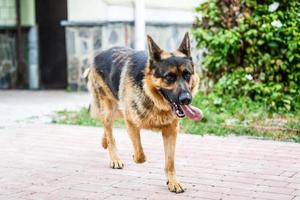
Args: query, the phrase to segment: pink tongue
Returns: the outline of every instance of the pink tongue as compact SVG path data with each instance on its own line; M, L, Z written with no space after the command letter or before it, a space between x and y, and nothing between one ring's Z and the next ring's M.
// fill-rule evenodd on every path
M185 115L189 118L194 121L198 121L202 119L203 115L200 109L197 108L190 105L180 105Z

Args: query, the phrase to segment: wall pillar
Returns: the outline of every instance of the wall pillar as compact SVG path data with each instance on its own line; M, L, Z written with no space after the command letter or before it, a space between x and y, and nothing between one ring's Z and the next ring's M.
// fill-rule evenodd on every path
M143 0L135 0L135 19L134 23L135 27L134 26L135 34L135 49L138 50L144 50L145 48L145 36L146 38L145 31L145 1Z

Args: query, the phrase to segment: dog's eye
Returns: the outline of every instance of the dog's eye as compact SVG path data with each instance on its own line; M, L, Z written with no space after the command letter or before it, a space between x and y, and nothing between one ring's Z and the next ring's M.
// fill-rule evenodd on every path
M183 78L187 81L190 81L191 75L191 73L187 71L186 70L183 74Z
M166 75L165 78L165 79L167 82L167 83L171 84L169 83L174 83L176 81L177 77L175 74L171 73L170 73Z

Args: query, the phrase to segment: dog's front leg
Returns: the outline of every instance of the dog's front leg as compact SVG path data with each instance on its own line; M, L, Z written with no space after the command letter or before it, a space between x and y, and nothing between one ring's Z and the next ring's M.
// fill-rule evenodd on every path
M145 156L141 142L140 133L140 129L135 126L132 122L127 119L126 120L126 124L128 133L132 142L134 151L134 155L133 158L136 163L144 163L146 160L146 156Z
M165 172L167 180L167 184L169 189L171 192L180 193L184 192L185 188L183 184L179 182L176 178L175 166L174 162L175 157L175 153L176 141L178 129L178 122L175 123L162 129L162 134L164 143L165 157Z

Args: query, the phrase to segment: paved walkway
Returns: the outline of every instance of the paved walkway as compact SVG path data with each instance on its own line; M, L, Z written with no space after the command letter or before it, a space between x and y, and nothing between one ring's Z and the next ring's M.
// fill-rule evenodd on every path
M68 109L77 109L88 104L88 93L69 93L62 91L0 91L0 200L55 200L68 199L72 200L85 199L97 200L102 199L210 199L218 200L255 199L286 200L300 200L300 144L249 139L245 137L228 137L224 138L207 136L203 137L191 135L180 134L178 139L176 164L178 177L188 188L184 194L176 194L168 192L163 171L164 163L164 157L162 140L159 134L146 131L142 131L142 140L148 160L145 164L137 165L132 160L132 148L125 129L115 129L115 133L119 151L125 165L124 170L113 170L109 168L109 162L108 153L100 147L101 134L103 130L99 128L68 126L45 124L49 119L48 115L57 110Z
M113 170L108 167L108 153L100 147L101 128L53 125L42 125L34 124L15 127L7 127L0 129L0 200L25 200L40 199L44 200L79 199L180 199L213 199L217 200L256 199L285 200L300 200L300 144L258 140L241 137L228 137L224 138L207 136L203 137L183 134L179 134L177 149L177 162L176 162L178 177L188 188L184 194L171 194L167 189L163 172L163 147L161 138L159 134L145 131L142 132L142 140L148 160L145 164L136 165L132 160L131 144L124 129L115 129L118 147L121 157L125 163L125 168L121 170Z
M0 90L0 128L6 126L13 126L24 123L41 122L49 122L51 118L48 116L55 111L66 109L73 110L78 109L84 106L87 106L89 102L89 97L88 93L67 92L62 90L60 91L53 91L49 90L45 91L39 91L17 90Z

